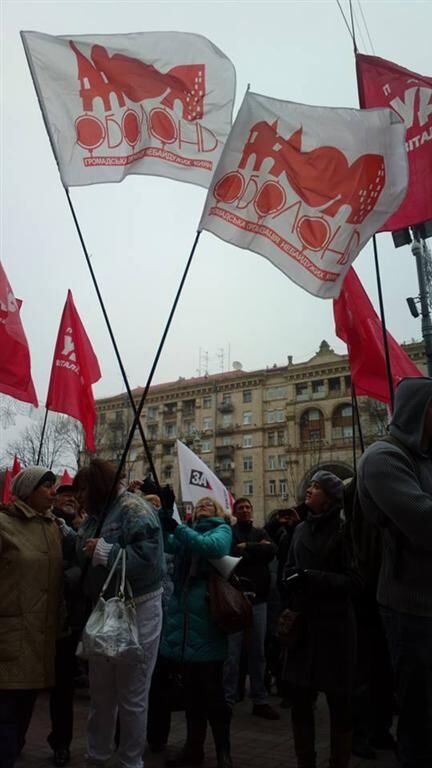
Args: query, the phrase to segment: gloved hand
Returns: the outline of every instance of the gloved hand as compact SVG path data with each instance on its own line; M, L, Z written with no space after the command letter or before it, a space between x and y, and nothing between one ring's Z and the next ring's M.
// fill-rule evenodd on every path
M175 500L175 495L171 486L170 485L166 485L161 488L161 503L165 510L172 512Z
M173 518L173 509L168 510L163 507L159 510L159 517L161 525L163 531L171 533L175 531L176 527L178 526L178 522Z

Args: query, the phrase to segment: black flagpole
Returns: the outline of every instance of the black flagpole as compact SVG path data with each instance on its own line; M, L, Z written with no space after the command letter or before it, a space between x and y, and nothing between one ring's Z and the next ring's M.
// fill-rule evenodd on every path
M374 259L377 285L383 340L383 344L388 384L392 411L394 406L394 390L389 349L385 317L381 278L378 257L376 234L372 237L373 243ZM355 29L352 5L352 0L350 0L351 32L355 58L358 52L355 34ZM364 108L364 102L363 93L357 67L357 58L356 61L356 75L359 104L360 108Z
M140 422L140 418L151 383L171 324L189 269L202 231L198 230L181 279L168 319L163 333L140 401L135 413L134 419L118 466L117 475L115 481L115 485L120 479L121 471L124 464L137 426Z
M46 409L42 428L39 446L37 458L36 463L38 466L41 458L42 447L46 429L48 413L48 410Z
M130 405L132 409L134 416L136 415L136 406L117 344L99 287L91 262L81 230L71 198L68 188L64 187L68 203L78 235L84 255L91 277L98 299L112 343L126 389ZM137 425L151 471L154 479L157 486L160 487L156 471L141 422L138 420Z

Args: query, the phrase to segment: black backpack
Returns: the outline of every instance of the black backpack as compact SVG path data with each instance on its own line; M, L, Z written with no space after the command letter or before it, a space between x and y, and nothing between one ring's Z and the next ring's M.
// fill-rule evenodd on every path
M350 484L346 486L344 494L344 509L346 521L346 531L355 566L363 580L365 587L375 591L377 586L382 557L382 528L391 528L396 542L396 554L394 567L396 576L400 567L400 555L403 544L403 534L383 512L375 523L367 518L362 510L357 487L357 477L355 474ZM393 444L409 458L417 475L418 471L417 462L408 448L392 435L380 438L380 441Z

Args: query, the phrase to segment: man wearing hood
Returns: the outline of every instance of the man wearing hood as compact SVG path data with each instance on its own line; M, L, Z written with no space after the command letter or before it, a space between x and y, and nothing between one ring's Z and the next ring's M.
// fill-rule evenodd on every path
M377 441L367 449L359 463L358 472L358 491L361 508L366 519L381 529L382 557L378 580L377 595L393 665L399 714L398 731L398 753L403 768L429 768L432 764L432 462L432 378L409 378L401 381L396 391L394 413L389 427L390 441Z

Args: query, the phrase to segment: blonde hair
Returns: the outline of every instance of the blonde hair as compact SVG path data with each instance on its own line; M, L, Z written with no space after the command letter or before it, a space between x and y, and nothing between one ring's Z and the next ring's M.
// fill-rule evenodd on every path
M214 505L215 511L214 516L225 518L227 512L223 508L221 504L213 498L208 496L204 496L197 500L193 510L192 516L192 520L196 520L196 507L204 501L210 501Z

